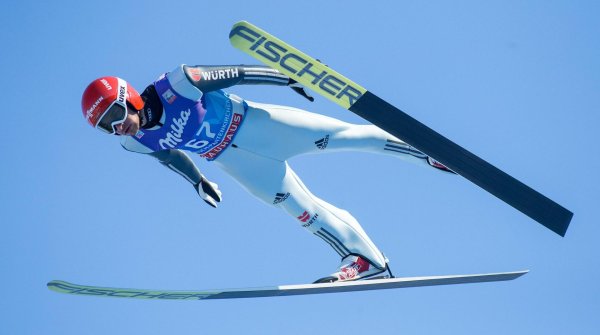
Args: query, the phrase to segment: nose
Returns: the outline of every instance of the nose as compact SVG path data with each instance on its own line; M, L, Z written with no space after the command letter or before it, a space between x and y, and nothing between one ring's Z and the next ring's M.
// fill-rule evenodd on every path
M124 123L120 123L120 124L114 126L115 130L118 134L122 134Z
M128 132L131 132L133 130L131 129L128 130L128 124L129 124L128 120L125 120L124 122L114 126L115 130L115 132L119 135L133 135Z

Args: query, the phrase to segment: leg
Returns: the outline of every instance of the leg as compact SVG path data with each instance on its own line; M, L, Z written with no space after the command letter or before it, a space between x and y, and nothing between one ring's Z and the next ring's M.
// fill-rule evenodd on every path
M262 156L280 160L286 160L291 157L302 154L342 151L360 151L390 155L408 161L426 166L433 166L442 170L448 170L442 165L437 165L429 157L397 138L373 125L354 125L336 119L290 107L264 104L250 103L244 126L240 130L236 138L235 143L239 148Z
M384 257L351 214L323 201L310 192L286 162L264 157L236 148L230 148L214 161L234 178L249 192L264 202L279 207L295 218L302 227L324 240L343 258L351 254L358 254L364 256L372 265L381 270L385 269L386 265Z

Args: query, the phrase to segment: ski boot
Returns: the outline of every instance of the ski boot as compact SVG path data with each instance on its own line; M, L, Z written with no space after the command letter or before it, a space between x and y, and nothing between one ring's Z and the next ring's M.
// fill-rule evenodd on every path
M456 174L455 172L451 170L447 167L434 159L430 157L427 157L427 161L429 165L437 169L454 174Z
M386 260L386 265L384 269L376 267L365 258L359 255L349 255L343 259L339 268L338 271L326 277L321 278L313 283L328 283L342 281L350 281L362 279L372 279L393 278L393 276Z

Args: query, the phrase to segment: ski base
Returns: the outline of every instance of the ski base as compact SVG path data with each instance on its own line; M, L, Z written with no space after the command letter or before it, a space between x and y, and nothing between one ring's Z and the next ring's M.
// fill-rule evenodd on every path
M98 296L120 298L129 298L153 300L192 300L251 298L319 294L402 288L431 286L506 281L515 279L527 273L528 269L524 271L478 274L396 278L330 283L274 286L270 287L192 291L154 290L89 286L74 284L58 280L51 281L47 285L50 290L60 293L76 295Z

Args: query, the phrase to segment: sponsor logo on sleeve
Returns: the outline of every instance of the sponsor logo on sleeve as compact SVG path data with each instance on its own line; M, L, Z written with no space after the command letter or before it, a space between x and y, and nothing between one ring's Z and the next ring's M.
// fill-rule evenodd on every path
M202 78L202 74L199 68L187 68L188 75L195 81L200 81Z
M172 104L176 99L176 97L174 93L169 89L163 93L162 96L167 102L167 103Z
M213 80L226 79L235 78L239 77L239 72L237 68L226 68L228 69L223 69L208 71L202 71L200 76L206 80Z

